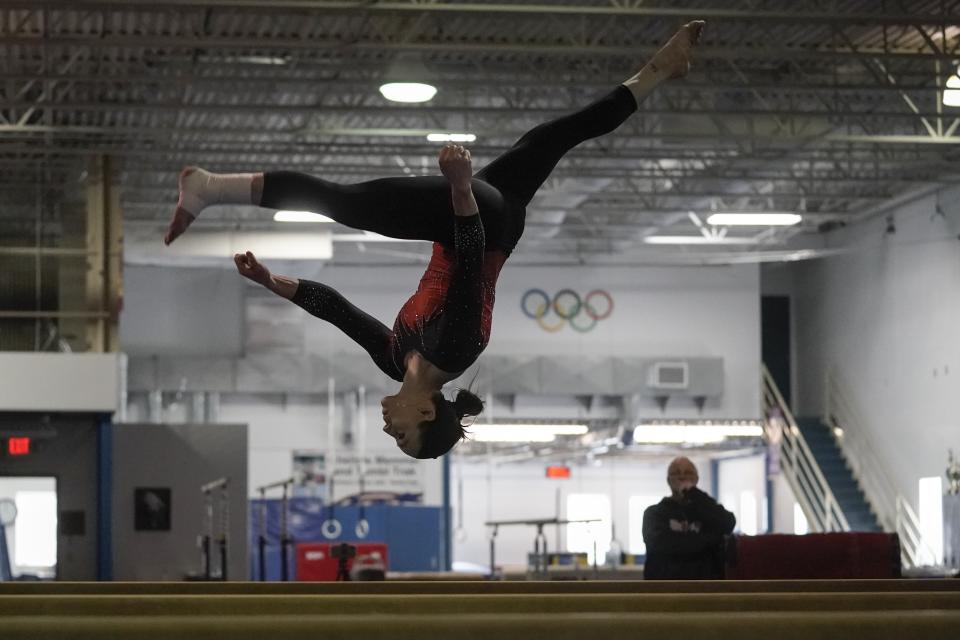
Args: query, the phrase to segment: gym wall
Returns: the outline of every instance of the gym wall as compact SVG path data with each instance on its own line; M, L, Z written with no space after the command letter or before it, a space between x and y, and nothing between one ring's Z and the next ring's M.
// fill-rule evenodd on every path
M247 426L238 424L170 425L140 424L119 424L113 428L113 491L112 498L113 580L182 580L187 573L201 571L201 555L197 540L204 528L204 504L200 489L201 485L225 476L229 478L229 576L231 580L246 580L248 575L247 526ZM134 530L134 490L138 488L170 488L171 514L169 531ZM214 546L213 557L214 567L219 561L219 553ZM215 519L215 532L220 530Z

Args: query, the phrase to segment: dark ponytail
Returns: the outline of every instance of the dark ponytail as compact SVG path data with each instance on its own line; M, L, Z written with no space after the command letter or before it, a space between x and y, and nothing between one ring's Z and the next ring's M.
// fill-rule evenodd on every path
M421 433L421 447L416 457L420 459L436 458L446 453L468 435L463 423L463 418L478 416L482 411L485 403L476 395L467 389L459 389L454 401L447 400L440 391L434 394L435 418L431 421L422 421L418 426Z
M455 399L452 404L458 419L462 424L462 420L465 416L474 417L480 414L484 407L484 403L477 395L466 389L459 389Z

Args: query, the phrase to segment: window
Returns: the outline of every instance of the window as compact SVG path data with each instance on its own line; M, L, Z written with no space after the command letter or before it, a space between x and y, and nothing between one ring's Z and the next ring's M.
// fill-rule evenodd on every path
M940 476L921 478L919 482L919 514L921 539L920 560L920 565L938 565L942 563L944 550L942 500L942 485Z
M14 528L14 564L20 567L49 568L56 565L57 547L57 497L55 491L18 491L15 495L15 501L18 513Z
M567 512L566 516L568 520L577 520L598 519L598 522L571 523L567 525L567 549L572 552L586 552L588 556L588 562L592 564L595 558L594 552L599 556L602 563L606 553L610 548L610 542L612 537L611 508L610 498L605 494L570 494L567 500Z
M794 502L793 511L793 531L795 535L806 535L809 531L809 523L799 503Z
M642 555L646 555L646 548L642 534L642 523L644 511L649 507L660 502L661 497L657 496L630 496L628 503L629 535L628 548L630 553Z
M740 491L739 514L737 518L742 533L748 535L756 535L758 531L758 524L757 501L756 494L752 491Z

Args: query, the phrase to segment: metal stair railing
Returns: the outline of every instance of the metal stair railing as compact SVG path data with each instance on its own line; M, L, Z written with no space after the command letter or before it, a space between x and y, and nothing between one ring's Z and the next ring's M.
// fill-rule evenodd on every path
M779 446L779 460L781 469L813 531L820 532L849 531L850 526L797 424L793 415L782 396L767 368L762 365L762 395L764 422L764 435L768 442Z
M865 423L860 413L844 392L842 381L836 372L831 368L825 377L825 419L830 429L865 496L885 531L896 532L900 538L903 563L905 567L916 567L922 563L921 554L925 551L933 557L932 552L922 539L919 518L910 503L898 492L885 471L886 467L882 463L870 444L870 440L863 427Z

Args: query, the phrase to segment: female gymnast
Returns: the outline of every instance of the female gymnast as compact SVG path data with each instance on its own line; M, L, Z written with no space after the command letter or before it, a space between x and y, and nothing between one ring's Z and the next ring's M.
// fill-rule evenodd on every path
M233 256L240 274L331 323L364 348L382 372L402 383L398 392L381 400L385 431L405 454L421 459L440 457L466 436L462 418L480 414L484 403L471 392L460 388L453 402L442 396L441 387L459 376L476 360L489 341L496 282L501 269L522 235L526 207L563 155L581 142L612 132L636 110L639 102L664 80L687 75L693 46L698 42L704 23L696 20L683 26L637 74L582 110L541 125L528 132L510 149L474 175L469 151L460 146L446 145L439 153L440 176L387 178L347 186L304 174L281 170L250 174L215 174L190 166L179 177L180 199L164 240L168 245L181 235L205 207L215 204L253 204L268 208L318 211L347 226L401 239L417 239L433 242L432 258L416 292L402 307L392 329L360 310L331 288L316 282L273 274L250 252Z

